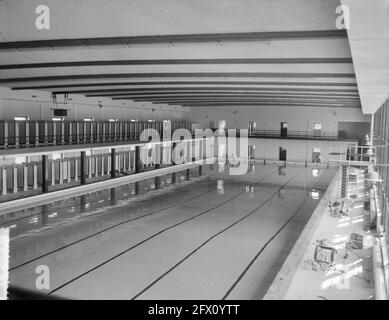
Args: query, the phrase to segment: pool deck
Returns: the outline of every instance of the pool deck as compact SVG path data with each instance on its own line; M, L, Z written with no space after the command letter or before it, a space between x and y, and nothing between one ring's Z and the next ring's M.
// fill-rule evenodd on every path
M264 298L268 300L367 300L374 299L374 279L372 271L372 252L373 236L370 232L363 229L366 212L363 207L365 196L363 190L350 189L356 196L354 206L348 213L348 217L339 218L331 216L327 201L333 201L337 199L337 175L333 181L312 216L283 266L277 275L272 285ZM315 248L319 241L326 239L326 246L335 248L337 251L334 257L334 267L315 268L313 263ZM349 241L352 233L357 233L364 236L363 249L346 249L346 245Z

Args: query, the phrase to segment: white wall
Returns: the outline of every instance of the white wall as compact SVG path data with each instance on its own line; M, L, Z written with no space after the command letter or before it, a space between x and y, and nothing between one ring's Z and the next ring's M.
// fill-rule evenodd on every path
M146 120L150 119L159 120L169 119L170 120L178 120L182 118L182 113L186 113L189 108L183 108L178 106L156 105L149 103L138 103L126 100L113 100L106 98L97 98L87 97L80 95L69 95L69 98L73 101L69 101L66 107L69 109L67 120L81 120L87 117L93 117L97 121L112 118L116 118L120 120L128 120L133 119ZM13 91L8 88L0 87L0 120L13 120L15 116L30 116L30 120L50 120L53 116L53 104L50 92L29 90ZM59 108L63 107L64 96L57 97ZM99 100L104 107L99 108Z
M322 124L322 130L326 132L337 132L337 127L338 121L370 122L370 115L363 115L361 109L349 108L300 107L276 106L227 106L225 107L191 107L188 113L183 114L183 119L197 123L203 128L209 127L211 121L226 120L228 128L248 128L248 122L252 121L256 122L258 130L280 130L280 122L288 122L288 130L295 131L300 131L313 130L313 123L317 122Z

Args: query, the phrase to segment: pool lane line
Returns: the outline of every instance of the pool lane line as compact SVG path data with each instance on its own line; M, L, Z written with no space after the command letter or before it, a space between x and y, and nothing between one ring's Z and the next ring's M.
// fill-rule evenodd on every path
M9 271L12 271L28 264L52 254L83 241L109 230L121 225L146 217L156 214L163 211L168 210L188 201L191 201L200 197L208 193L210 191L206 191L191 198L186 199L176 203L173 205L166 207L162 209L155 210L141 216L135 217L121 222L99 231L88 236L68 244L30 260L9 269ZM183 186L181 187L185 189L193 185L189 185ZM118 211L124 208L124 207L117 208L117 212ZM215 175L212 175L205 178L213 177ZM236 178L228 180L231 181ZM26 237L22 237L21 239Z
M290 179L286 183L281 186L267 199L263 202L257 207L244 216L220 231L213 235L192 251L177 263L170 268L160 276L139 292L130 299L134 300L143 294L168 274L175 269L189 258L199 250L214 239L223 233L244 220L256 212L260 209L267 203L282 189L298 175L302 170L300 170Z
M221 300L225 300L230 294L242 279L258 258L272 241L278 236L281 232L295 217L303 207L306 203L305 198L303 202L291 217L283 224L279 230L275 233L273 235L261 248L239 276L232 285L227 291L224 295Z
M297 209L293 214L281 227L261 248L249 263L237 279L227 291L223 297L222 296L222 300L228 299L227 298L242 279L258 258L272 241L278 236L281 232L296 216L304 206L306 203L306 198L304 195L304 199L303 202ZM309 188L315 188L316 184L312 184L314 185Z
M194 219L220 207L233 200L247 192L243 191L236 195L220 204L206 210L196 215L165 228L143 240L123 251L108 259L76 277L70 280L56 288L47 293L51 294L59 290L73 282L92 272L96 270L102 266L114 260L124 254L134 249L165 232L176 227ZM257 181L253 185L257 184L271 175L276 171L272 170L271 172ZM235 178L230 180L234 180Z

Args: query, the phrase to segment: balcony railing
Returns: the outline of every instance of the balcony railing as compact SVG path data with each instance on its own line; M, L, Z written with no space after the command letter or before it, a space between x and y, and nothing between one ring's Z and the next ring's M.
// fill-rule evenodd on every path
M346 135L339 135L335 132L331 132L317 131L319 132L311 131L294 131L288 130L285 135L281 135L280 130L255 130L250 131L249 136L254 137L272 138L291 139L307 139L330 140L358 140L359 137L355 136Z

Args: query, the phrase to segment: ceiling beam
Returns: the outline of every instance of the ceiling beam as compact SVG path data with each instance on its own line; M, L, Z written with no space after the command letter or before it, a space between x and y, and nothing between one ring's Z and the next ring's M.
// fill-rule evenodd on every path
M282 87L278 88L272 87L263 87L259 88L251 87L243 87L245 88L237 87L195 87L191 88L179 87L167 87L165 88L134 88L118 90L107 89L99 90L80 90L58 91L54 91L53 94L63 94L67 93L72 94L84 94L90 96L94 93L100 96L105 93L108 93L108 95L121 95L129 93L140 92L170 92L196 92L227 91L232 90L245 92L256 91L261 92L266 91L278 92L276 91L285 92L330 92L353 93L357 94L359 90L355 89L348 89L316 88L298 88Z
M354 99L359 100L359 95L349 95L333 94L329 95L323 94L317 94L311 93L303 94L273 93L224 93L220 94L218 93L189 93L181 94L183 93L175 94L166 94L168 95L161 94L127 95L123 94L123 96L131 97L134 99L148 99L171 98L204 97L264 97L275 98L279 97L294 98L302 97L303 98L307 97L318 98L347 99ZM121 97L113 97L119 99Z
M127 45L153 44L166 43L185 43L208 42L239 41L252 41L298 39L333 38L347 38L347 34L345 30L319 30L317 31L292 31L270 32L255 32L233 33L194 34L168 35L137 36L125 37L103 37L89 38L67 39L56 39L42 40L24 41L0 42L0 50L13 49L51 48L61 47L92 46Z
M0 65L0 70L20 69L43 68L74 67L97 66L123 66L146 65L204 65L213 64L217 65L224 64L329 64L352 63L352 58L342 58L336 57L338 58L232 58L210 59L150 59L144 60L140 59L134 60L107 60L85 61L72 61L52 62L17 64Z
M296 106L317 107L332 107L353 108L361 108L361 105L352 105L332 104L328 104L322 103L324 104L314 103L301 103L279 102L265 102L257 101L259 102L247 101L235 102L221 101L216 102L200 102L202 103L194 102L176 103L172 103L172 105L180 105L184 107L217 107L236 106L234 107L243 106L288 106L292 107Z
M91 83L73 84L49 85L37 86L17 87L13 87L12 90L28 90L51 89L67 88L86 87L99 87L103 86L107 87L112 86L136 86L159 85L206 85L210 84L221 85L276 85L313 86L346 86L355 87L357 86L356 82L302 82L268 81L219 81L214 81L153 81L131 82L109 82L90 84Z
M71 75L51 76L29 77L6 78L0 79L0 83L36 82L41 81L45 82L50 81L76 80L85 79L108 79L123 78L127 79L134 78L154 78L175 77L173 78L182 77L225 77L229 78L236 77L248 77L289 78L351 78L355 79L355 73L298 73L276 72L199 72L197 73L119 73L97 74L85 74Z

